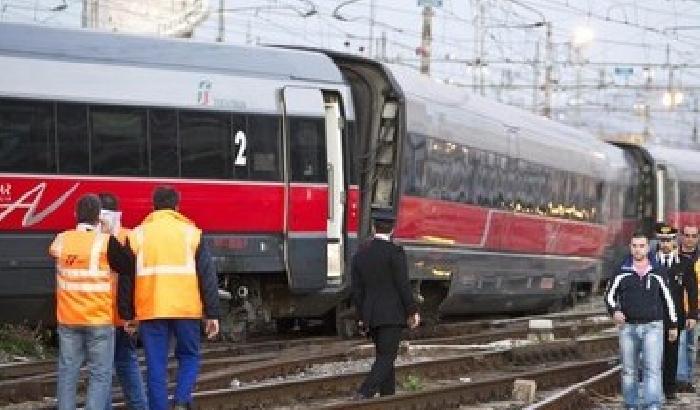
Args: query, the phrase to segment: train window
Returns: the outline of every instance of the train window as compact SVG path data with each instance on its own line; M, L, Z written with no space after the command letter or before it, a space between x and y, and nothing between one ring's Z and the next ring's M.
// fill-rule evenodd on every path
M151 109L149 113L150 156L150 161L151 170L150 175L160 177L178 177L180 173L179 166L178 138L177 131L177 111L173 110L157 109Z
M52 103L21 101L8 99L0 101L0 171L23 172L54 173L56 169L55 150L54 112Z
M681 182L679 185L679 211L684 212L695 212L700 211L700 184L692 182Z
M231 138L230 129L230 114L180 111L179 116L179 133L181 148L181 175L184 177L225 179L230 176L228 164L231 150L229 143Z
M291 181L306 182L327 182L327 168L325 134L325 123L323 119L297 118L290 118L289 125L291 176Z
M256 180L275 181L280 180L280 160L279 153L281 152L280 123L279 117L275 116L268 116L259 115L248 117L248 148L249 152L248 159L251 163L251 178ZM237 124L237 118L234 114L234 133L235 135ZM237 144L238 153L239 155L241 146ZM233 167L236 170L240 167Z
M91 106L90 111L91 145L91 165L93 174L102 175L148 175L147 162L146 135L146 110L129 108Z
M88 126L87 116L88 110L87 105L79 104L75 104L57 103L57 129L59 160L58 171L63 174L88 174L90 169L89 149Z
M404 148L403 175L402 179L404 186L403 192L410 195L420 196L424 195L424 182L423 182L426 158L426 136L412 133L407 135L407 142Z

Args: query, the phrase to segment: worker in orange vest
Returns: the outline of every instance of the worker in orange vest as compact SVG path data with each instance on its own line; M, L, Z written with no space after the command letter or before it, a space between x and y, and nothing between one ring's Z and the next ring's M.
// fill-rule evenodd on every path
M147 404L141 372L138 361L136 347L136 338L128 334L124 329L125 321L119 317L116 298L118 278L117 272L113 272L114 317L115 333L114 358L114 369L122 389L125 403L130 410L147 410ZM121 221L122 214L119 210L117 197L110 193L99 193L102 209L100 215L100 221L103 232L114 235L122 246L126 246L128 234L130 230L122 226ZM110 400L104 409L108 410L113 407Z
M128 255L113 236L103 233L99 230L100 200L95 194L87 194L78 199L76 206L77 228L57 234L48 251L56 260L56 271L57 315L59 343L57 398L59 410L76 410L76 386L81 366L87 361L89 380L85 408L102 410L111 398L112 371L114 350L114 327L113 322L114 308L112 271L123 272L133 271Z
M189 409L192 402L192 395L199 369L200 330L201 320L205 317L205 331L210 339L219 333L219 308L217 275L208 249L202 238L201 230L191 221L179 212L179 193L171 187L160 186L155 189L153 197L154 211L148 215L140 225L132 230L128 237L128 250L135 261L135 275L120 279L118 299L120 315L127 320L126 329L133 332L133 319L138 320L138 326L146 357L148 402L151 410L165 410L170 408L167 385L168 379L167 365L170 340L173 334L176 340L175 356L178 362L177 381L174 396L174 409Z

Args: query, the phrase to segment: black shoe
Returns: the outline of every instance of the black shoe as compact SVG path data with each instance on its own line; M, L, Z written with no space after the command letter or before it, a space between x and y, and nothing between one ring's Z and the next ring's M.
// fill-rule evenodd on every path
M677 398L676 391L672 392L665 393L665 396L667 400L676 400Z

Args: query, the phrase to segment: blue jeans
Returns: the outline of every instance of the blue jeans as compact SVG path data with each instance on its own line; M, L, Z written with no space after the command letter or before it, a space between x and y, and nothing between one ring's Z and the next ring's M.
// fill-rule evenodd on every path
M625 407L630 408L661 409L663 396L662 383L662 374L663 342L664 326L662 321L655 321L644 324L624 324L620 330L619 337L622 362L622 388ZM638 398L639 392L638 371L640 359L643 366L643 398Z
M131 337L124 331L122 327L117 327L115 331L114 366L116 373L121 386L127 408L131 410L147 410L147 405L143 382L136 351L136 344L135 339ZM111 409L112 405L110 400L105 408L107 410Z
M176 387L174 397L175 404L189 405L192 401L192 396L199 369L200 329L200 319L157 319L140 321L139 328L144 348L147 366L147 373L148 401L150 410L168 410L170 406L168 399L168 374L167 369L170 338L174 336L176 341L175 354L178 363Z
M697 332L693 329L685 329L680 333L679 340L678 369L677 370L677 381L685 383L693 383L694 370L696 358L696 354Z
M59 345L57 396L59 410L76 410L76 388L81 366L86 359L89 376L89 381L85 409L103 409L111 399L112 371L114 352L114 327L110 325L102 326L76 326L58 325Z

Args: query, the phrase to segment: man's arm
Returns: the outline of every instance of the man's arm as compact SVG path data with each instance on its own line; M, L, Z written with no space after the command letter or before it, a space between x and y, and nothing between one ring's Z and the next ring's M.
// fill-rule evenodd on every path
M126 320L132 320L134 317L134 300L133 296L134 292L135 270L135 257L129 245L128 239L123 247L116 238L110 235L108 246L108 260L111 268L118 273L117 292L117 305L120 317Z
M604 295L605 304L609 314L612 316L617 311L622 311L619 301L618 291L619 291L621 281L626 275L621 273L617 273L608 283L608 285Z
M218 292L218 282L216 269L213 263L209 249L204 240L201 240L195 255L196 263L196 268L198 279L200 296L203 304L204 315L206 319L218 319L220 316L220 312Z
M394 283L398 290L402 302L408 316L411 316L418 312L417 305L414 300L408 277L407 258L402 247L397 247L395 252L392 253L392 264L393 268L392 273Z
M686 290L688 298L688 302L689 310L687 313L687 318L691 319L696 320L698 316L698 292L697 283L694 264L689 261L687 264L687 268L684 273L686 286Z

